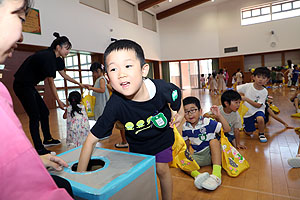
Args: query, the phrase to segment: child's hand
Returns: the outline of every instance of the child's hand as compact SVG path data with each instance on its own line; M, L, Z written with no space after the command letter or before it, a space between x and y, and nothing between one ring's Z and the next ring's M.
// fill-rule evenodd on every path
M169 124L170 127L173 128L174 128L174 124L176 127L179 127L180 124L183 119L184 116L177 113L176 113L172 119L171 120Z
M67 109L65 109L65 111L63 115L63 119L66 119L67 117Z
M87 84L83 84L83 87L90 90L90 88L91 86Z
M219 109L218 106L214 105L210 108L210 109L213 115L216 115L214 116L219 117L221 114Z
M246 146L241 144L237 144L236 148L239 149L247 149L247 147Z

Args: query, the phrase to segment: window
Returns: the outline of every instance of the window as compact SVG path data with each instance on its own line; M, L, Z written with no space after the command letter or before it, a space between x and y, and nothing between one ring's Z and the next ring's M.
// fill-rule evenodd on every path
M169 65L170 78L170 82L174 84L180 88L181 88L180 77L180 73L179 62L170 62Z
M109 13L109 0L80 0L79 2L83 4L96 9L102 11L106 13Z
M79 82L86 84L92 85L93 83L93 79L92 74L89 70L91 63L91 55L90 55L86 53L78 53L72 52L64 59L65 63L65 71L67 75ZM56 76L54 80L55 85L56 85L59 98L65 103L66 103L66 95L75 90L81 92L81 90L79 86L69 81L64 80L64 78L57 71Z
M143 27L156 32L157 31L156 26L156 20L155 16L147 12L143 11L142 14L143 23Z
M287 0L283 1L271 2L269 3L255 6L244 8L241 9L241 25L246 25L276 20L293 17L300 16L300 0Z
M137 10L136 6L124 0L118 0L118 6L119 18L123 19L129 22L136 24L138 24L137 17Z

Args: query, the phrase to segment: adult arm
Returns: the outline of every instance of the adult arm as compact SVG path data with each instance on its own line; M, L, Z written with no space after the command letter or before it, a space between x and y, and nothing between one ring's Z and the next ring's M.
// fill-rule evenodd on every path
M50 154L44 154L46 155L41 155L40 157L43 163L46 168L49 167L51 167L58 171L60 171L64 168L62 167L68 167L68 164L62 159L60 157L54 156Z
M47 80L48 78L48 82L51 89L52 93L56 100L60 108L64 110L65 105L59 98L57 92L56 86L55 86L53 77L48 77Z
M65 73L65 71L63 70L59 70L61 71L58 71L63 78L71 82L80 86L81 87L86 87L84 85L78 82Z

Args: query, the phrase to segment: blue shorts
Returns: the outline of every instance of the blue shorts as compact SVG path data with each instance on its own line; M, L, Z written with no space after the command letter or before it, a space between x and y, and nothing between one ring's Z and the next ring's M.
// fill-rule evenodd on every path
M265 120L265 114L261 111L259 111L257 112L253 115L249 117L245 118L244 119L244 123L245 127L244 128L246 132L254 132L256 130L255 125L256 121L257 123L256 119L258 116L262 116Z
M228 140L231 144L232 142L235 138L235 136L233 135L231 135L227 133L225 133L225 135L228 139ZM219 141L221 137L219 134L216 134L216 137Z

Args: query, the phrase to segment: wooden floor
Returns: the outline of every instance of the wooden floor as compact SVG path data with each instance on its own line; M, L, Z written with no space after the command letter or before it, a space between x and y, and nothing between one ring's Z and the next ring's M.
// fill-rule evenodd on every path
M247 200L265 199L266 200L277 200L300 199L300 168L294 169L288 166L287 159L296 155L299 143L299 136L295 133L293 129L285 129L283 125L271 118L265 132L268 139L268 143L260 143L256 133L252 138L241 132L241 141L249 149L240 151L248 161L250 165L249 169L236 178L229 177L223 169L222 174L222 185L215 191L211 191L199 190L194 187L192 178L179 170L172 168L171 171L173 179L173 200L213 199L232 200L238 199ZM280 111L279 116L287 122L291 126L300 127L300 118L291 118L290 115L296 111L289 99L292 94L289 88L281 88L279 89L269 89L269 95L273 96L275 105L279 107ZM66 121L62 118L63 112L59 110L51 110L50 119L51 132L54 138L60 138L63 144L49 149L56 151L58 154L66 151L66 146L65 142L66 134ZM214 104L220 105L220 95L211 95L206 91L196 89L194 90L187 90L183 91L183 97L192 95L200 98L202 108L204 112L208 112L210 107ZM101 147L115 149L114 144L120 141L120 135L115 129L110 138L101 142ZM23 114L19 116L24 129L29 138L28 120L27 115ZM207 166L200 169L201 173L207 171L211 173L213 167Z

